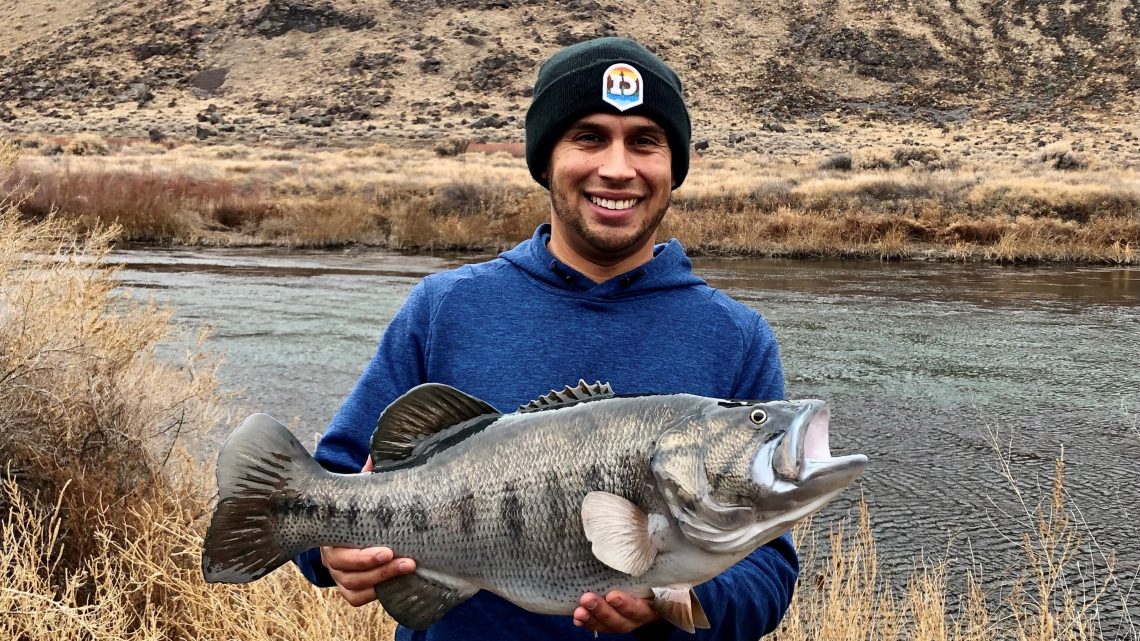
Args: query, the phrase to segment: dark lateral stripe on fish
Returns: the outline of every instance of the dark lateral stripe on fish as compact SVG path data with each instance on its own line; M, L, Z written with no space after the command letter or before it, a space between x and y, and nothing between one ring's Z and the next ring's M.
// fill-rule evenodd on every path
M456 513L458 513L460 529L465 536L470 536L474 530L476 519L476 499L474 493L469 490L462 495L456 504Z
M512 540L520 544L526 539L526 529L524 515L524 506L513 484L507 483L502 490L500 508L500 515Z

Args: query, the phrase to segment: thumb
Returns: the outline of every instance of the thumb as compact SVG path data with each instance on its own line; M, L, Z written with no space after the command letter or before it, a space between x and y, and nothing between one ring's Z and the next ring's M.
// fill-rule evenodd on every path
M374 469L374 465L371 456L369 455L364 466L361 471L364 472L370 472Z

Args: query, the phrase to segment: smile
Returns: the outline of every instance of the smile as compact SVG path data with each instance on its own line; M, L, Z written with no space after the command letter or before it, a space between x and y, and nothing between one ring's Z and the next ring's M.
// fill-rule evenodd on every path
M594 204L605 209L616 210L624 210L632 207L637 203L639 199L612 200L593 196L588 196L589 201Z

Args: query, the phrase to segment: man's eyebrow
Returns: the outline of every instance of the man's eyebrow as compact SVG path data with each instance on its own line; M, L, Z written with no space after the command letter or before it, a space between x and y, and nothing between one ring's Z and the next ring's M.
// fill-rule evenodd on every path
M665 130L655 123L635 125L631 129L631 133L635 135L640 134L655 134L665 136L666 134ZM573 123L567 130L601 131L607 128L601 124L587 120L584 120Z
M655 123L653 124L649 124L639 125L634 128L632 133L639 134L655 134L665 136L666 134L664 129Z

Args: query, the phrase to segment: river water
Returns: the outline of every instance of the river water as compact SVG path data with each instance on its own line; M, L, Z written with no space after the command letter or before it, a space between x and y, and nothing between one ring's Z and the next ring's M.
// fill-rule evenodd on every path
M965 569L974 568L994 594L1001 594L1024 564L1020 537L1033 526L1028 513L1048 498L1056 460L1064 453L1066 494L1082 541L1068 578L1077 593L1094 594L1111 550L1116 552L1116 577L1096 611L1106 638L1140 639L1140 269L1058 266L1016 268L951 264L702 259L694 262L698 275L764 314L780 340L789 398L820 397L832 405L832 450L838 453L862 452L872 459L860 487L869 506L884 571L897 579L908 577L919 558L946 563L952 589L960 586ZM171 305L179 324L214 328L207 347L226 353L220 377L232 396L232 427L248 412L265 411L288 423L307 444L324 428L374 350L379 335L411 288L424 276L480 257L406 256L378 251L188 250L129 249L115 254L126 289ZM824 521L852 513L861 493L851 490L824 511ZM225 435L223 428L205 448L211 452ZM1015 483L1004 479L1002 461L1007 461Z

